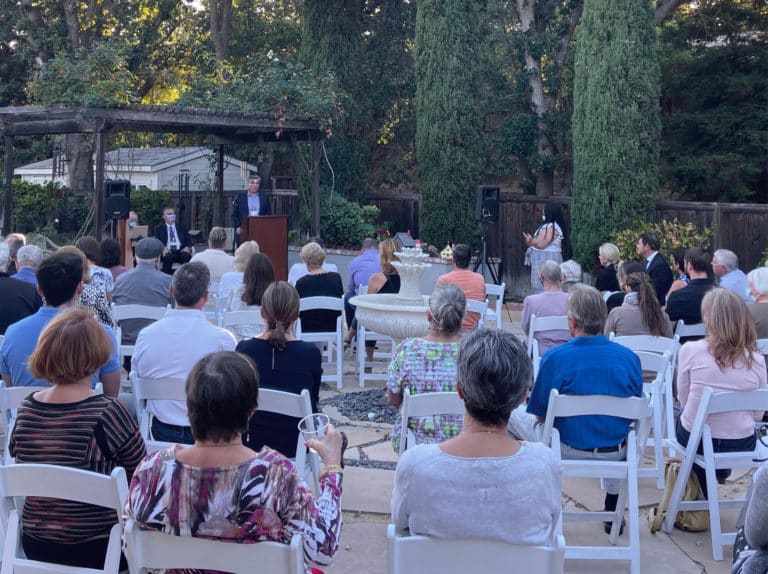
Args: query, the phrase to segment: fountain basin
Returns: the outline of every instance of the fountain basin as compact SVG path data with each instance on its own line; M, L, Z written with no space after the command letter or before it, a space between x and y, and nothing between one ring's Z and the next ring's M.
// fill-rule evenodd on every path
M356 306L355 317L366 329L389 336L399 342L406 338L423 337L428 333L429 326L425 312L428 306L429 296L421 295L421 302L413 300L405 301L396 294L371 294L352 297L349 302Z

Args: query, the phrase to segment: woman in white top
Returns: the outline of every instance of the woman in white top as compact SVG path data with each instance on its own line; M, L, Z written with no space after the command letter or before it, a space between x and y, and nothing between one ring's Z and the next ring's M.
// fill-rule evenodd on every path
M531 281L532 293L538 293L544 290L538 272L541 263L547 260L552 260L559 264L562 262L562 254L561 245L563 238L563 223L560 205L555 202L548 202L542 213L542 223L533 235L522 233L528 249L526 253L526 264L530 263L531 269Z
M532 368L524 347L511 333L484 329L465 334L458 356L456 388L466 407L463 428L457 436L439 444L418 445L407 450L398 462L391 504L393 522L398 530L437 538L497 540L514 544L546 545L551 543L561 510L561 467L552 450L543 444L519 441L507 433L507 422L511 411L522 402L530 384Z
M259 312L263 295L267 287L275 281L274 269L269 257L261 253L255 253L251 257L245 269L243 284L237 289L233 289L230 293L226 309L228 311L254 310ZM257 336L264 330L264 321L260 319L252 323L228 327L240 339Z
M236 271L232 271L222 274L219 284L219 289L218 298L224 301L228 301L230 292L238 289L242 285L244 276L244 271L252 255L260 252L259 246L256 241L247 241L239 246L236 250L234 256L234 263Z

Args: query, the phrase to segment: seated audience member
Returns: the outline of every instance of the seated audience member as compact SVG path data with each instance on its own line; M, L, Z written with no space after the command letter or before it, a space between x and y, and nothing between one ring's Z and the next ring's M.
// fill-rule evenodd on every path
M29 358L29 369L34 377L51 381L51 388L31 394L21 404L9 444L9 451L18 464L28 463L61 465L109 475L116 466L124 467L129 480L146 451L135 420L119 401L92 390L92 377L113 353L113 342L100 324L86 310L70 310L59 314L42 330L36 349ZM22 545L27 558L86 568L102 568L111 529L118 518L113 510L76 502L49 498L26 497L22 514Z
M43 251L37 245L25 245L17 252L17 271L13 276L14 279L26 282L36 286L37 282L35 272L43 258Z
M688 248L684 247L676 247L672 253L672 264L674 271L677 275L677 277L673 282L666 297L671 293L688 285L690 281L685 270L685 254Z
M91 278L91 284L98 288L103 288L107 296L107 300L111 302L114 285L114 281L113 276L109 269L101 266L101 260L102 254L100 245L96 239L90 236L84 236L76 241L75 246L83 252L87 258L88 268L88 272Z
M234 261L234 257L225 251L227 240L226 231L221 227L213 227L209 233L208 246L206 250L196 254L192 257L192 261L201 261L208 267L211 274L211 281L215 283L220 282L221 278L224 273L236 271Z
M456 365L461 339L462 320L465 314L466 298L459 286L448 283L436 287L430 297L426 313L429 324L428 334L422 338L405 339L397 348L388 370L387 387L388 403L398 408L402 405L404 390L408 388L411 395L435 392L452 392L456 390ZM462 417L450 415L439 415L426 417L409 418L408 429L414 432L416 443L436 443L456 436L462 428ZM392 445L395 451L399 451L403 429L398 415L391 435Z
M9 259L9 246L3 241L0 245L0 303L0 335L4 334L9 326L37 312L42 304L41 298L34 286L24 281L11 277L5 272Z
M345 317L347 325L348 333L345 339L345 343L349 344L355 335L352 326L356 307L348 303L349 299L354 296L359 294L359 287L368 285L371 276L380 270L378 246L378 240L371 238L367 238L363 241L361 253L350 262L349 267L349 279L345 296Z
M73 247L63 247L42 262L37 270L38 288L45 300L46 306L42 307L34 314L19 321L8 328L0 348L0 373L8 386L45 386L50 382L36 377L28 368L29 358L37 345L41 333L54 317L77 306L84 278L87 277L86 260L80 251ZM102 324L102 328L107 334L113 345L110 355L99 367L93 371L92 386L101 380L105 395L117 398L120 384L120 370L117 347L114 334L110 326Z
M227 305L226 311L254 310L258 311L262 303L262 299L266 290L275 280L274 269L268 255L257 253L251 256L245 271L243 284L239 289L231 291ZM264 330L264 325L261 321L247 325L237 325L230 328L239 339L256 336Z
M100 246L101 254L101 266L109 270L112 276L113 282L122 274L129 270L125 266L120 264L121 255L119 242L115 239L111 237L105 237L101 242Z
M547 260L541 264L538 271L543 288L542 292L525 297L521 317L521 326L524 333L528 335L530 327L530 322L533 315L537 317L562 316L566 315L566 304L569 294L561 290L561 268L555 261ZM538 342L539 354L543 355L548 350L569 340L571 336L568 331L558 330L550 330L536 332L534 336Z
M9 248L9 260L7 270L9 275L15 275L17 271L17 265L16 258L19 250L26 245L26 239L25 235L18 233L11 233L6 237L5 241Z
M646 260L645 267L645 271L649 276L656 292L660 305L665 305L666 300L666 296L673 282L673 276L672 271L668 263L664 257L659 251L661 244L660 240L657 234L652 232L647 232L640 235L636 247L636 251L638 255Z
M754 301L747 305L755 324L756 331L756 335L758 339L768 338L768 267L761 267L753 270L747 275L749 292Z
M623 288L626 294L621 306L613 309L609 312L603 333L608 337L612 331L616 336L634 335L651 335L671 338L673 334L671 323L668 317L660 306L656 297L655 290L648 275L643 272L629 274L623 281Z
M710 263L710 255L698 247L686 250L685 262L686 272L689 278L689 285L670 294L666 307L666 311L671 321L683 320L687 325L702 323L701 306L702 300L707 292L714 287L714 281L709 277ZM683 342L696 339L688 337Z
M441 275L437 281L437 285L450 284L456 285L463 291L466 298L477 301L482 301L486 300L485 281L481 274L474 272L469 269L472 253L470 245L458 244L453 247L452 256L453 271ZM477 312L467 312L464 317L462 328L466 331L477 328L480 316Z
M734 561L732 574L763 574L768 571L768 465L763 464L753 476L751 491L746 510L745 521L743 527L743 537L742 544L738 544L741 537L738 532L734 546Z
M398 531L441 538L496 540L512 544L549 545L553 538L561 510L561 467L552 450L541 443L517 440L508 434L505 427L511 411L525 399L531 376L531 363L522 344L511 334L482 328L465 335L458 356L457 391L464 400L466 409L462 431L457 436L439 444L419 445L407 450L397 464L391 505L393 522Z
M182 449L177 446L154 453L140 464L131 483L125 517L134 519L139 527L171 534L246 543L266 541L289 543L293 535L301 534L306 561L317 564L329 564L338 552L342 521L341 500L343 471L340 466L342 437L330 424L322 440L307 442L319 455L325 465L320 473L320 491L316 499L302 477L303 469L297 469L281 454L267 447L257 452L242 444L241 435L247 429L249 417L258 407L259 376L251 362L239 353L218 352L201 358L192 368L186 383L187 402L194 441L193 445ZM307 566L306 572L320 572Z
M322 369L320 352L316 345L296 339L293 334L293 326L299 315L299 298L295 288L288 283L280 281L271 284L266 290L262 299L261 313L266 329L256 337L240 342L235 350L251 358L257 367L262 387L298 394L306 388L309 392L313 412L319 412L318 403ZM298 419L275 413L257 412L251 417L245 443L255 451L267 446L278 451L288 458L295 458L298 435Z
M184 264L190 261L192 244L191 238L186 227L182 224L177 224L175 210L173 207L166 207L163 211L163 221L155 227L154 237L161 241L165 247L164 252L161 258L162 264L162 272L172 275L174 263Z
M392 264L393 261L399 261L397 254L400 250L400 245L393 239L389 238L379 243L379 249L380 271L372 275L369 280L367 294L374 294L378 293L387 294L398 293L400 289L400 277L396 269Z
M708 291L701 302L702 317L707 333L707 338L682 345L678 354L677 395L683 410L676 427L676 438L681 445L687 446L690 435L704 389L710 386L715 392L736 391L749 391L768 387L765 358L756 350L754 325L743 299L727 289L718 289ZM715 452L741 451L754 449L756 443L754 423L764 415L762 411L741 411L711 415L707 421L712 433ZM693 470L699 478L705 497L707 492L704 469L694 464ZM724 481L730 474L730 469L716 469L718 481ZM698 445L698 453L702 454L702 444Z
M301 256L307 268L309 273L297 281L296 288L301 298L320 296L343 298L343 284L340 275L336 272L329 272L322 268L325 257L325 252L320 245L314 242L310 242L301 249ZM341 311L325 310L317 310L305 311L300 314L302 331L307 333L314 332L331 332L336 330L336 320Z
M607 308L609 312L622 305L626 294L625 290L626 279L630 274L637 273L645 273L645 268L642 263L635 261L627 261L621 263L618 268L617 275L620 287L620 291L612 294L606 298L606 302Z
M243 283L245 269L252 255L259 252L259 244L255 241L248 241L243 243L236 249L233 262L236 271L230 271L223 274L219 283L219 288L218 299L228 302L230 293L234 289L239 289Z
M619 291L620 289L617 277L617 269L621 261L620 251L616 245L612 243L603 243L599 249L599 261L601 266L601 270L597 278L595 286L600 292L609 293Z
M308 268L305 262L303 262L293 264L289 270L288 281L291 285L296 286L298 280L306 276L309 272ZM323 270L330 272L339 272L336 264L324 261L322 265Z
M83 266L82 291L78 302L78 306L92 311L98 320L103 324L111 328L113 324L110 302L107 297L104 287L94 284L89 269L87 258L81 250L73 246L66 246L59 249L57 252L72 253L81 258L83 262Z
M743 271L738 268L739 262L738 258L734 252L726 249L719 249L714 252L712 260L712 268L714 275L719 278L719 286L733 292L746 301L748 300L748 291L747 278Z
M201 310L207 301L210 276L207 266L200 262L191 262L181 266L172 277L171 294L175 301L175 309L169 309L163 318L142 329L137 336L131 367L138 377L155 379L160 378L186 379L192 365L203 356L222 350L234 350L237 341L229 331L212 325ZM147 409L152 416L151 431L154 440L193 444L194 439L191 433L186 404L182 401L164 400L148 400Z
M591 286L579 285L572 288L567 305L567 312L572 339L544 355L525 412L520 408L513 412L509 422L509 430L515 436L529 440L540 440L548 405L550 390L555 389L566 395L586 395L597 394L621 397L642 396L642 373L639 359L633 351L610 341L602 334L607 316L606 306L599 292ZM585 459L624 460L626 456L626 439L631 421L611 416L594 415L556 419L554 423L560 434L562 458ZM616 510L621 480L605 479L605 511ZM611 523L605 522L605 531L610 533Z
M580 264L573 260L568 260L559 264L561 272L561 289L568 294L573 286L582 282L582 269Z

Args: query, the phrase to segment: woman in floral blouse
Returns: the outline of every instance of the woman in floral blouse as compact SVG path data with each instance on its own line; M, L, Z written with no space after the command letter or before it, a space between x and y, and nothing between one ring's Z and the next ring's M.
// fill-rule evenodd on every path
M400 344L389 367L387 386L388 403L400 408L405 388L409 389L411 395L432 392L456 392L456 364L461 338L461 328L466 306L466 298L461 289L451 283L436 287L429 299L429 306L426 312L429 323L429 331L426 337L407 339ZM409 418L408 428L414 432L416 443L437 443L458 435L462 427L462 417L455 415L440 415L427 417ZM398 452L402 430L399 417L395 422L392 434L392 447Z
M205 356L192 369L186 383L188 412L195 444L183 449L177 445L147 457L134 473L124 517L134 519L140 527L172 534L247 543L274 541L288 544L294 534L302 535L306 561L329 565L338 550L341 525L341 436L330 424L322 441L309 440L308 444L319 454L325 465L320 474L320 494L316 500L291 462L280 454L266 447L257 453L242 444L241 435L248 427L248 420L257 408L258 374L250 360L238 353L224 351ZM307 565L306 573L319 571Z

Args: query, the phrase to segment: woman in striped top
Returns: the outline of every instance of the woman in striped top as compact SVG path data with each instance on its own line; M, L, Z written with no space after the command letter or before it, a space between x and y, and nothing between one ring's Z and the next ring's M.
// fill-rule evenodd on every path
M36 348L29 360L29 368L34 376L54 383L51 388L31 394L22 402L10 442L10 453L18 463L54 464L107 474L118 466L124 467L129 478L147 451L134 419L119 401L103 395L97 395L91 388L91 375L108 360L112 350L111 339L88 310L64 311L51 321L41 334ZM22 516L22 545L28 558L78 567L102 568L110 530L118 520L114 511L96 506L63 500L37 497L27 497Z

